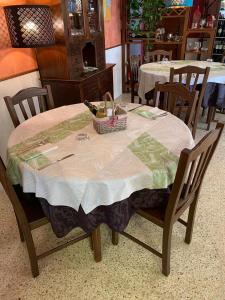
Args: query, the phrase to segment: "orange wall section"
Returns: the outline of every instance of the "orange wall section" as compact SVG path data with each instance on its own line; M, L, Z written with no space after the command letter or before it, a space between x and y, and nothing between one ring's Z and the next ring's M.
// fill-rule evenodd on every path
M4 16L3 9L2 7L8 5L13 5L26 4L30 1L14 0L0 0L0 22L1 26L0 33L0 81L14 76L32 71L37 69L37 65L35 57L35 53L33 49L19 49L11 48L8 40L9 38L7 34L7 29Z
M121 0L111 0L111 20L107 21L104 22L105 36L105 46L106 50L108 48L114 47L121 44Z

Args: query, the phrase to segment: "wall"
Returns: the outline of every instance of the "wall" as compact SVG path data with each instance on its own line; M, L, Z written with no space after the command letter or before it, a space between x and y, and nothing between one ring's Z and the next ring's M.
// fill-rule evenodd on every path
M10 48L10 41L6 24L4 12L2 7L0 7L0 29L1 27L0 34L0 80L3 80L13 76L35 70L37 69L37 66L35 57L35 53L33 49L14 49ZM25 4L29 2L26 0L19 0L21 1L15 0L0 0L0 6L20 4Z
M120 18L121 12L121 0L111 0L111 19L109 20L105 20L104 24L105 36L105 47L106 49L117 46L121 44L121 16Z
M114 97L115 99L121 95L122 93L122 47L120 46L118 47L117 47L106 50L106 62L109 63L113 63L117 65L113 68L114 87Z

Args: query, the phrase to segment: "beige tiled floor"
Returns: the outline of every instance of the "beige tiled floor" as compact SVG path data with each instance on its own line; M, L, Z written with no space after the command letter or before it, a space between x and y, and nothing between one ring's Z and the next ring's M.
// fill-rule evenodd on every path
M122 236L118 246L112 246L110 239L110 230L102 224L102 240L103 260L99 263L95 263L90 249L88 239L47 257L39 262L40 274L36 279L32 279L25 245L20 242L12 208L4 192L0 193L0 299L91 299L166 299L221 300L225 299L225 217L225 132L205 178L199 202L192 243L188 245L183 242L184 234L184 229L181 224L176 224L173 232L171 266L171 275L167 278L161 274L160 259ZM128 227L129 231L159 249L161 241L161 229L143 220L136 216L132 218ZM53 236L49 225L37 230L34 235L40 250L52 245L56 240ZM198 137L203 135L206 131L198 130ZM225 115L218 116L225 121Z

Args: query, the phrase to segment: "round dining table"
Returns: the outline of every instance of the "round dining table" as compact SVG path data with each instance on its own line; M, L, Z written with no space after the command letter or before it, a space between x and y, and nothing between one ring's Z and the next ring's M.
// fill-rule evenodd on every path
M163 83L169 82L170 74L170 68L179 68L187 66L196 66L202 68L210 67L210 71L208 81L210 83L225 84L225 64L216 62L199 61L193 60L178 60L176 61L166 61L151 63L147 63L140 66L139 75L139 88L138 93L139 97L143 100L145 99L145 94L149 92L154 89L156 82ZM198 84L202 84L203 76L199 76ZM178 81L178 76L177 79Z
M90 112L83 103L60 107L44 112L25 121L12 131L8 143L8 152L7 173L14 186L21 186L24 193L32 193L40 200L45 213L49 219L57 236L65 236L72 228L80 226L88 233L101 223L106 223L113 229L117 231L123 230L132 214L130 208L124 208L125 203L129 203L129 198L133 193L145 189L152 191L165 191L174 181L180 153L185 148L193 148L194 142L191 133L185 123L170 113L164 113L161 109L133 104L127 104L127 129L107 134L98 134L93 127L92 116Z

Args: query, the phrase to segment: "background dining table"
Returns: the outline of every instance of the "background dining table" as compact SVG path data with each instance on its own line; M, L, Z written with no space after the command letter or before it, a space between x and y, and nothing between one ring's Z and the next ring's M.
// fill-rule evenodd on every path
M201 61L191 60L178 60L176 61L171 61L151 63L144 64L140 66L139 81L139 88L138 93L139 97L143 100L145 99L145 94L149 92L154 89L156 82L163 83L169 82L170 74L170 68L179 68L190 65L195 66L202 68L210 67L210 71L206 91L206 95L203 101L203 107L207 108L209 104L211 93L212 95L212 87L213 91L218 90L217 94L219 98L218 101L222 102L221 97L223 93L224 101L225 106L225 64L214 62ZM200 75L198 83L201 84L203 77ZM214 98L217 97L214 91ZM218 86L214 85L218 83Z
M8 155L7 172L15 188L21 186L25 195L35 195L36 201L40 201L56 235L60 237L65 235L75 227L82 227L86 232L90 232L101 223L107 223L113 230L120 231L124 229L134 211L132 204L132 195L138 191L144 191L143 204L141 198L135 206L152 205L148 199L157 201L158 194L168 196L168 187L173 183L175 176L180 153L185 148L193 148L194 142L190 130L181 120L169 113L162 115L163 111L155 108L133 104L127 104L128 116L127 130L101 135L97 133L93 127L91 113L83 103L74 105L60 107L40 114L27 120L14 129L8 141Z

